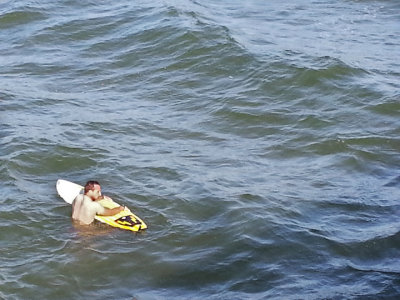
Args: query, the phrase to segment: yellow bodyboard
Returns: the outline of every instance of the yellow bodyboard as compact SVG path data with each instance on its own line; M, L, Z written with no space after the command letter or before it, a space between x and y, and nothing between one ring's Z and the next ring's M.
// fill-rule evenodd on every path
M111 226L127 230L136 231L147 229L147 225L137 216L131 212L129 208L125 207L125 209L119 213L115 215L111 216L96 216L95 219L103 223L105 223ZM104 207L111 209L120 206L110 198L105 196L104 199L97 201Z
M115 215L111 216L96 216L95 219L101 222L109 225L115 227L136 232L142 230L147 229L147 225L137 216L131 212L129 208L125 207L125 209L119 213ZM57 182L56 187L58 193L67 203L72 204L72 202L75 198L83 189L83 187L77 184L70 182L66 180L59 179ZM111 209L119 206L119 204L113 201L110 197L104 196L104 199L98 201L101 205L107 208Z

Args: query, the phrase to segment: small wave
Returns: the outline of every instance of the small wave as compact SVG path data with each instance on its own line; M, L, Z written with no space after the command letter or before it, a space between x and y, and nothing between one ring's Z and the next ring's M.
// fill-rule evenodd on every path
M299 67L295 67L295 71L292 76L292 84L301 87L306 87L318 85L328 85L328 86L345 84L343 82L348 82L351 78L355 77L359 79L361 77L368 74L365 70L358 68L350 66L337 59L335 59L328 57L321 57L323 58L312 59L312 65L308 67L304 68Z
M400 275L400 267L398 267L398 259L388 258L382 260L377 264L372 261L371 263L359 263L349 262L348 265L351 268L358 271L369 272L375 272L392 274L396 274Z
M400 176L399 176L395 178L389 181L389 182L384 185L385 187L389 187L400 186Z
M10 172L16 172L27 176L27 174L34 175L48 175L54 173L58 174L67 170L80 170L83 168L90 168L97 165L97 163L88 152L82 150L77 148L61 147L44 147L40 152L27 150L28 151L20 151L13 154L11 159L7 164ZM34 147L40 147L40 145L34 145ZM99 152L96 156L101 155Z
M0 29L9 29L14 28L17 26L22 26L38 21L43 21L41 20L48 18L45 14L38 11L20 10L14 10L0 15Z
M385 116L391 116L397 119L398 115L400 111L400 102L396 99L389 98L389 99L385 97L386 98L380 99L380 103L373 105L371 105L367 108L370 110Z

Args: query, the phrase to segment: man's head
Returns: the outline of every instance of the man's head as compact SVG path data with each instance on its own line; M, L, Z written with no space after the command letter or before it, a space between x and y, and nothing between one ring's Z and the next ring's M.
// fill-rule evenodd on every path
M93 199L91 200L96 200L101 197L101 187L98 181L88 181L85 186L84 191L85 195L86 195Z

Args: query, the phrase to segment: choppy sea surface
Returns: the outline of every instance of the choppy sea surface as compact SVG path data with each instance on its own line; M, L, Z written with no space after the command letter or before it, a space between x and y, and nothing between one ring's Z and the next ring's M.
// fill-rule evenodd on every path
M34 1L0 1L0 299L380 299L399 299L400 290L400 1L360 1L307 0L290 1L185 0L167 1ZM77 229L70 220L71 208L56 194L55 184L59 177L82 184L91 179L100 181L104 193L130 208L148 224L148 231L137 234L100 225Z

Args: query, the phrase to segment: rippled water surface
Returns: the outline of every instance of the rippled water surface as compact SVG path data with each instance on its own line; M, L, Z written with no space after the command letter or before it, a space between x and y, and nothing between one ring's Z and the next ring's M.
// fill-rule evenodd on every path
M400 3L396 1L231 1L23 1L0 1L0 299L388 299L400 297L400 28ZM70 220L71 208L56 194L55 183L59 177L82 184L90 179L100 180L104 193L130 208L146 221L150 229L138 234L98 225L83 229L74 227Z

